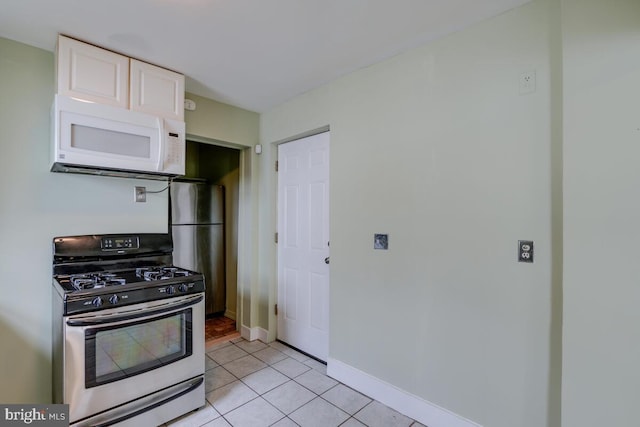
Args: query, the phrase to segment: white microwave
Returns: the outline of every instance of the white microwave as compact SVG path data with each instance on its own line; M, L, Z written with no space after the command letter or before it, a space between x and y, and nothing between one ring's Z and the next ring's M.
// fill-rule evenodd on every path
M166 177L185 175L185 123L127 109L83 101L56 94L52 111L53 138L52 157L52 172L76 172L118 176L162 179Z

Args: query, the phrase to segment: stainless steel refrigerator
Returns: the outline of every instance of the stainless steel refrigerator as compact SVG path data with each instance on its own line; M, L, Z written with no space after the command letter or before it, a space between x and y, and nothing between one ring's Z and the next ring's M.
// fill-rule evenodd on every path
M170 198L171 202L170 217L174 248L173 257L176 266L199 272L204 274L206 287L205 296L206 315L224 312L226 307L225 261L224 250L224 187L203 182L176 181L171 183L170 190Z

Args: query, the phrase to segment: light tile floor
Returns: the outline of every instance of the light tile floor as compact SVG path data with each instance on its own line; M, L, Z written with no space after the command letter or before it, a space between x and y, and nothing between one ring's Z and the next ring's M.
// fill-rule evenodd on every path
M166 424L167 427L265 427L269 426L278 427L363 427L419 427L423 425L344 385L326 375L326 366L278 342L268 344L237 338L208 348L206 360L206 406Z

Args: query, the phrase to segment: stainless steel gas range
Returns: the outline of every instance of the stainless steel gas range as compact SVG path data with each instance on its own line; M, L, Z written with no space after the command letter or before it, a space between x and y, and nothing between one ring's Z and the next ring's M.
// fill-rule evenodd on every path
M174 267L172 263L172 241L170 234L118 234L57 237L53 240L53 387L54 403L69 403L70 426L156 426L204 405L204 323L204 277L199 273Z

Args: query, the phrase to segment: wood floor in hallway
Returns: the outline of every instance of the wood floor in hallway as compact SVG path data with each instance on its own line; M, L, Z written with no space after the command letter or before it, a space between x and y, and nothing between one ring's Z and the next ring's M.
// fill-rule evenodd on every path
M236 324L235 320L222 316L215 316L206 319L205 324L205 336L206 346L208 346L240 336L239 332L236 329Z

